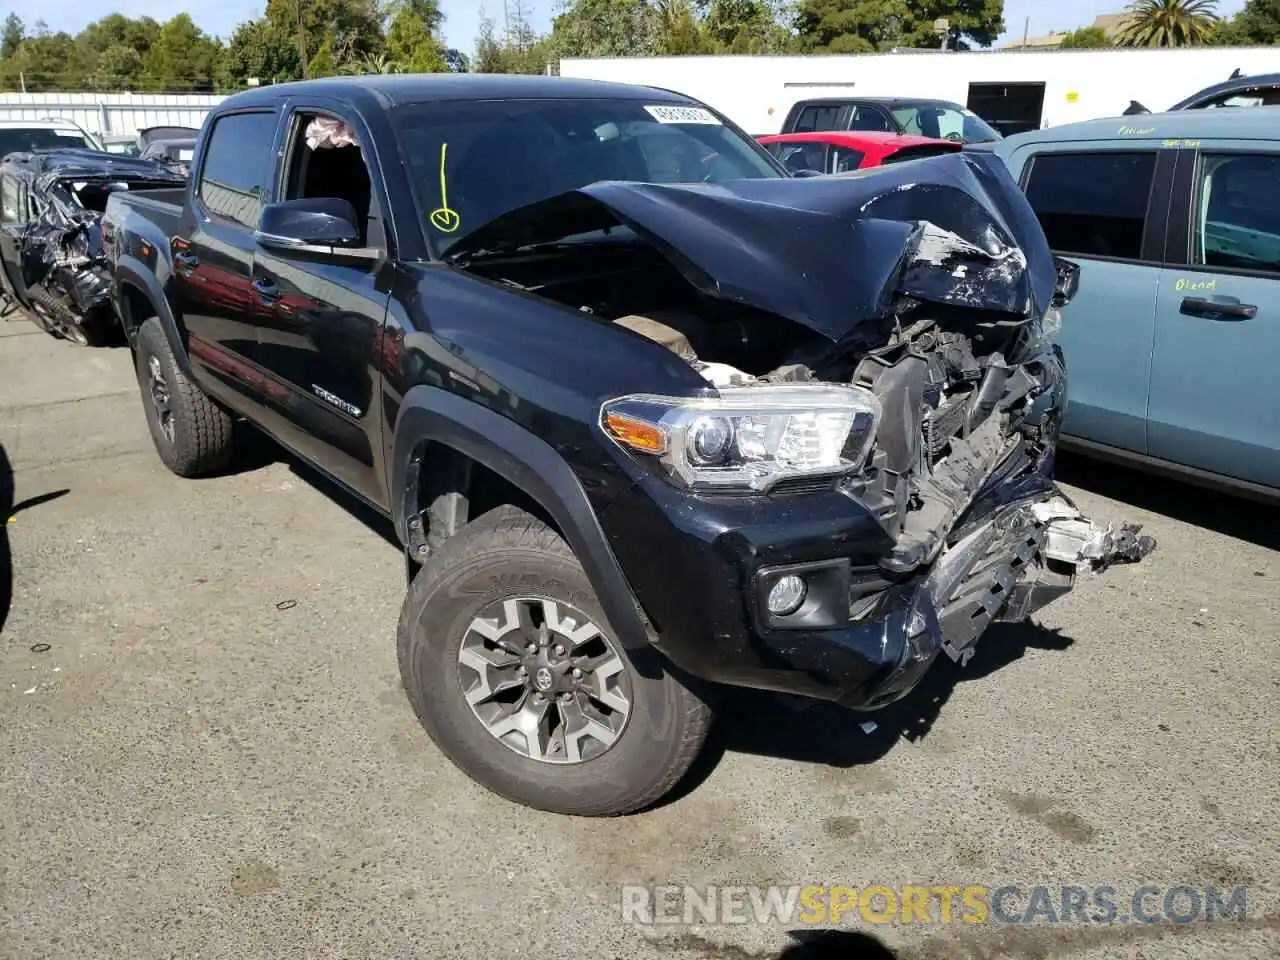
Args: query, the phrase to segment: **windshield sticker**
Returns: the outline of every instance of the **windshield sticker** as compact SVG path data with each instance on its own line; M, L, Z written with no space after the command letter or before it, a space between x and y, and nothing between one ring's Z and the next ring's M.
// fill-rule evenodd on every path
M433 226L442 232L447 233L455 232L460 226L460 215L448 206L446 165L447 151L447 142L441 144L439 180L440 184L440 206L430 212L429 219Z
M669 124L691 124L722 125L721 121L713 114L704 108L694 107L663 105L649 105L644 108L652 117L660 123Z
M82 136L79 132L61 129L55 129L53 132L55 136L73 139L82 139Z

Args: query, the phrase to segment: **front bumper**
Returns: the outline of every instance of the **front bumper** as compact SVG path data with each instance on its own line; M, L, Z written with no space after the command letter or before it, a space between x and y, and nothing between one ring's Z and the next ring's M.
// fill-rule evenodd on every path
M964 664L990 623L1022 619L1070 590L1078 569L1097 569L1116 560L1137 560L1155 544L1126 527L1118 534L1084 519L1049 477L1050 462L1039 469L992 481L957 524L933 562L906 576L886 572L878 562L889 545L875 519L842 496L844 518L834 521L836 503L820 496L805 507L726 515L705 502L696 510L673 510L654 499L670 496L662 486L635 489L608 508L602 521L654 630L656 647L681 669L706 680L834 701L854 709L878 709L913 690L940 653ZM781 627L772 622L762 600L776 576L797 572L840 599L826 605L827 615Z

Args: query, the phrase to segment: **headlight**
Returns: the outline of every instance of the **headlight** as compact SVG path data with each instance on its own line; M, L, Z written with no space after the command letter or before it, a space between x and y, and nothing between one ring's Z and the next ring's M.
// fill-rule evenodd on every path
M829 384L801 385L762 385L721 389L716 396L705 398L674 398L633 394L604 403L600 423L607 434L628 449L658 458L676 483L693 489L764 492L780 480L793 477L835 475L860 469L873 443L882 410L876 397L863 389Z

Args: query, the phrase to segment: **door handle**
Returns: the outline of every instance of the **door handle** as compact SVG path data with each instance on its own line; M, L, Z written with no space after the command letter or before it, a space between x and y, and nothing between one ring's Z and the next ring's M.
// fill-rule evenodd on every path
M1244 304L1234 297L1193 298L1188 297L1181 301L1180 312L1186 315L1202 317L1208 319L1227 321L1239 321L1255 318L1257 313L1257 305Z
M179 252L174 255L174 266L177 273L182 276L190 276L193 271L199 266L199 259L194 254L187 252Z
M280 299L280 291L277 285L270 280L262 278L253 280L252 286L262 301L274 303Z

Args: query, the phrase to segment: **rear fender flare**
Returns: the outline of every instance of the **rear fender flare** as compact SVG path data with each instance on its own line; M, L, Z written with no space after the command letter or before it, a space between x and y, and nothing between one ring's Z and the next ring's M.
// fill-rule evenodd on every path
M190 362L184 338L162 287L152 271L135 258L122 255L113 267L118 296L122 300L125 286L132 286L146 298L160 322L175 358L183 373L190 373ZM121 303L120 315L126 334L132 343L138 325L135 321L131 328Z
M647 623L577 476L554 448L518 424L485 407L435 387L420 385L409 390L397 414L391 464L393 521L401 543L409 543L409 521L417 498L416 480L423 449L432 441L454 449L494 472L535 500L554 520L585 571L607 617L612 635L628 649L641 649L650 645Z

